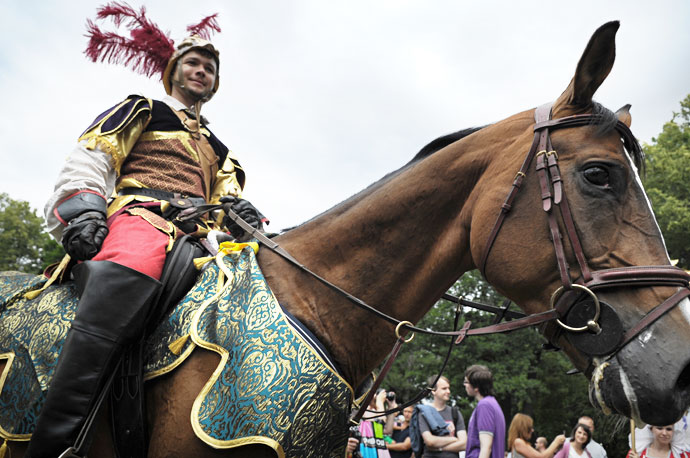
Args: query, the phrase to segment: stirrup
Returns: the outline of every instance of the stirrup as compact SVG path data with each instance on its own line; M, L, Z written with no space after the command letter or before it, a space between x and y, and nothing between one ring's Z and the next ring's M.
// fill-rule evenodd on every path
M78 450L74 447L73 446L68 448L57 457L60 458L87 458L87 456L86 455L82 456L76 454Z

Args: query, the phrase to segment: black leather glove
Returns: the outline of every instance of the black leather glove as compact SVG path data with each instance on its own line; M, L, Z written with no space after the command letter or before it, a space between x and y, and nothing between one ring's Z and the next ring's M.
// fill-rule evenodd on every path
M263 223L268 221L265 216L248 201L232 196L225 196L220 199L225 209L226 206L251 226L259 230L263 230ZM223 217L223 226L236 238L240 238L245 232L239 225L227 216Z
M95 211L88 211L70 220L68 226L64 229L62 239L62 245L71 258L79 261L88 260L94 257L98 252L103 242L109 231L106 222L105 217L101 212Z

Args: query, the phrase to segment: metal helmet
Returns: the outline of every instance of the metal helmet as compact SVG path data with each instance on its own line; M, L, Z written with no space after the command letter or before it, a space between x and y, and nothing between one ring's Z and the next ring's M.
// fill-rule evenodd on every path
M178 61L183 55L192 50L204 50L211 53L216 63L216 72L214 85L210 93L206 98L207 101L217 92L219 85L219 52L211 42L196 35L192 35L184 39L177 47L173 54L170 58L163 73L163 83L167 94L172 95L172 82L171 77Z

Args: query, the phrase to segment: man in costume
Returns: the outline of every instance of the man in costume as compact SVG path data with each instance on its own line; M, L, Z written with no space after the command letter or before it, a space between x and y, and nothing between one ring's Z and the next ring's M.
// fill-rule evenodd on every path
M90 58L125 63L148 75L161 74L167 96L160 101L133 95L99 116L83 134L61 171L54 192L46 206L47 221L51 232L63 245L73 260L80 262L71 270L81 297L27 453L32 458L59 456L73 445L106 382L126 347L141 337L148 320L153 314L166 257L177 239L184 234L201 235L224 222L223 218L180 221L180 212L201 204L228 202L233 210L254 227L261 228L265 218L250 204L239 198L246 177L238 162L208 128L206 119L200 115L201 106L214 95L219 85L219 52L208 40L210 30L220 31L213 15L187 29L193 34L175 47L172 40L146 18L144 8L137 11L124 4L113 3L99 9L98 19L112 18L118 26L124 23L130 29L131 39L103 32L92 22L88 22L90 41L86 53ZM243 234L238 226L228 223L226 228L236 236Z

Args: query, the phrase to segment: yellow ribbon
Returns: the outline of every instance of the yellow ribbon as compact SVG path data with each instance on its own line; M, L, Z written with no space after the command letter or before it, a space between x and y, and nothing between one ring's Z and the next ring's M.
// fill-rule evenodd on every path
M61 275L71 259L69 255L66 254L61 261L57 268L56 267L51 276L47 282L39 289L30 291L24 294L24 297L29 300L31 300L35 298L43 292L47 288L54 283L57 278ZM0 452L2 449L0 446ZM1 454L0 458L2 458Z

